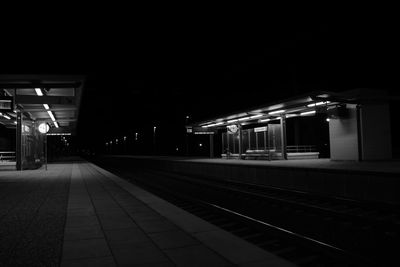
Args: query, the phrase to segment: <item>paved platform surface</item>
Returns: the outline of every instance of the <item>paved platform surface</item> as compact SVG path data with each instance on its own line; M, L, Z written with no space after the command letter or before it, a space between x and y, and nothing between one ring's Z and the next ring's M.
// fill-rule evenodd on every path
M192 215L116 176L90 163L83 162L50 164L48 170L20 171L4 171L0 173L0 266L186 266L292 266L291 264Z

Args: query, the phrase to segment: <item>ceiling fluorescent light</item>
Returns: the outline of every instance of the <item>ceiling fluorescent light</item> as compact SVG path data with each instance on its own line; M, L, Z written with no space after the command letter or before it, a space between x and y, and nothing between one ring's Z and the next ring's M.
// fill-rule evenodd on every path
M215 123L214 126L224 124L224 122L217 122L219 123Z
M48 104L43 104L44 107L47 111L49 108Z
M283 113L286 111L284 110L276 110L278 111L269 112L268 114L270 115Z
M43 94L40 88L35 88L36 94L39 96L43 96Z
M3 115L3 117L9 120L12 118L7 115Z
M330 101L326 101L324 102L320 102L308 104L307 107L313 107L321 105L330 103Z
M49 115L53 122L56 121L54 116L52 112L48 110L49 111L47 111Z
M250 119L250 117L242 117L244 118L240 118L237 120L241 121Z
M258 118L259 117L264 116L261 114L256 115L250 116L250 119Z
M57 122L55 120L54 124L56 128L59 128L59 126Z
M317 113L316 112L314 109L313 111L309 111L300 113L301 116L313 114Z
M260 122L267 122L271 120L272 119L262 119L264 120L260 120Z
M238 121L238 119L234 119L232 120L228 120L227 123L230 123Z

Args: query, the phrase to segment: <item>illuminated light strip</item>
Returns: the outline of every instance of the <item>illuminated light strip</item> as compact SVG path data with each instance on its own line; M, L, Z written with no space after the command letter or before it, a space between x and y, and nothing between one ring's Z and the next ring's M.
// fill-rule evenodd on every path
M10 120L12 118L7 115L3 114L2 116L7 119Z
M268 114L270 115L283 113L286 111L284 110L276 110L278 111L269 112Z
M47 111L49 115L53 122L55 122L56 121L54 116L52 112L49 110Z
M264 116L261 114L256 115L250 116L250 119L258 118L259 117Z
M36 94L39 96L43 96L43 94L40 88L35 88Z
M214 126L220 125L225 123L223 122L217 122L219 123L215 123Z
M244 118L240 118L237 120L241 121L250 119L250 117L242 117Z
M272 119L262 119L264 120L260 120L260 122L267 122L271 120Z
M299 116L296 114L290 114L286 115L286 118L289 118Z
M47 111L49 108L48 104L43 104L44 107Z
M313 114L317 113L316 112L314 109L313 111L309 111L300 113L301 116Z
M57 122L55 121L54 120L54 124L56 128L59 128L59 126Z
M231 120L228 120L227 123L237 122L238 120L239 119L235 119Z
M330 101L326 101L324 102L320 102L309 104L308 103L307 107L313 107L321 105L330 103Z
M73 135L70 133L47 133L47 135L62 135L60 136L65 135ZM112 143L111 141L110 143Z

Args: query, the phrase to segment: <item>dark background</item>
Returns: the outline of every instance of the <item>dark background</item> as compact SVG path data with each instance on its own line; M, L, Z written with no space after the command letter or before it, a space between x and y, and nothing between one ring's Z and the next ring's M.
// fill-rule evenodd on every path
M387 17L383 18L372 15L346 22L339 16L328 21L316 19L306 23L301 15L290 20L282 17L271 18L268 14L243 16L239 12L232 17L210 16L206 13L194 16L178 17L174 15L138 17L125 15L103 16L91 19L70 14L69 21L64 17L46 20L42 18L40 23L25 22L20 25L8 24L2 43L1 73L79 74L87 77L82 100L77 136L71 141L73 148L101 152L105 147L105 142L125 136L132 139L137 131L143 144L136 149L142 153L149 152L152 146L153 126L157 126L158 153L175 154L177 146L183 152L185 124L209 118L315 90L341 91L356 88L375 88L387 90L391 95L397 95L398 79L398 45L396 24ZM393 108L392 121L396 119L397 109ZM399 147L398 141L393 138L394 147ZM399 133L394 128L394 137Z

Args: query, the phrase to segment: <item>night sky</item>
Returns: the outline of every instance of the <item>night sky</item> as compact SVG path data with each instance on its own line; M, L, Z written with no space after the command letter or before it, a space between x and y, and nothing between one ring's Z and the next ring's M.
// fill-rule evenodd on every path
M185 118L189 114L191 122L209 118L315 90L341 91L354 88L384 88L394 95L398 86L398 51L397 30L393 22L371 18L348 23L333 21L326 23L317 21L307 24L297 20L289 21L282 19L246 19L239 16L235 19L212 21L205 15L192 20L172 17L160 19L134 20L124 19L97 21L87 21L83 24L62 24L54 30L51 25L41 27L24 25L22 30L9 30L12 42L4 44L0 73L86 74L87 81L82 100L76 144L80 147L95 148L114 138L138 132L151 137L153 126L157 126L164 139L177 144L183 141Z

